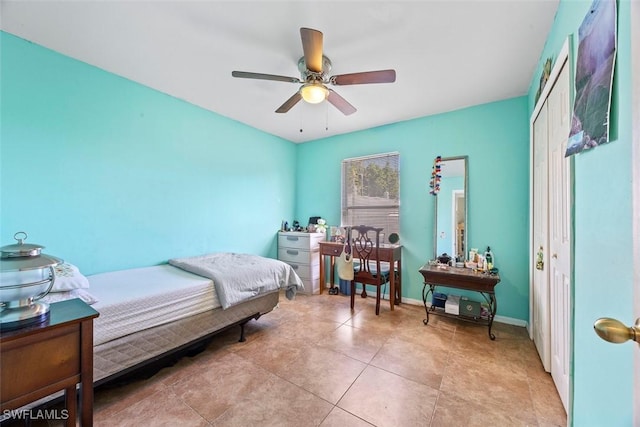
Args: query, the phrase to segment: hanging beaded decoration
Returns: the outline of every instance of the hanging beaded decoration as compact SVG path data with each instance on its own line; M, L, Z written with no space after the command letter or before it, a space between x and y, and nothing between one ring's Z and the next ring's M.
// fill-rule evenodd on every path
M437 156L434 161L430 183L430 194L434 196L438 194L440 190L441 172L441 156Z

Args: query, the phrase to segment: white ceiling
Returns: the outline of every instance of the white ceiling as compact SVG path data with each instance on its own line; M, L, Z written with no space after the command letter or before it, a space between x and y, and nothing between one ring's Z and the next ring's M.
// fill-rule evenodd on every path
M526 94L560 0L539 0L347 1L62 1L1 1L0 24L2 30L266 132L294 142L302 142L518 96ZM302 55L299 27L311 27L324 33L324 53L334 63L330 75L393 68L398 75L395 83L332 87L358 109L356 113L346 117L327 102L315 105L300 102L284 115L274 111L300 87L292 83L232 78L231 70L259 72L300 78L296 63Z

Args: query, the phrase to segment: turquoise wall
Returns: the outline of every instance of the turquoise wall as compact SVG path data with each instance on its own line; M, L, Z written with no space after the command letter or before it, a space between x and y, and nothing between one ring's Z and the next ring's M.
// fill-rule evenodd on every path
M28 241L46 246L46 251L76 264L87 274L165 262L170 257L193 255L219 250L255 253L270 256L276 256L275 234L283 218L292 218L294 210L296 145L166 95L4 33L0 33L1 86L0 177L2 183L0 199L0 245L11 244L16 231L25 230L29 235Z
M421 301L422 277L417 270L429 259L433 259L434 199L429 193L429 182L434 158L438 155L445 157L469 155L469 206L468 241L470 247L486 248L489 244L496 256L502 281L496 288L498 315L524 320L528 319L529 290L528 277L528 214L529 204L528 181L528 138L527 97L520 97L443 114L426 117L301 144L296 154L299 171L297 175L296 218L307 218L312 215L323 215L331 225L340 224L341 161L346 158L389 152L400 152L400 238L403 245L403 296Z
M571 412L572 424L576 426L632 426L632 408L640 403L633 401L633 343L614 345L601 340L593 331L593 322L600 317L613 317L631 325L639 313L633 313L631 176L633 166L631 162L632 145L631 89L630 0L619 0L618 5L618 44L611 113L612 142L574 156L574 242L573 325L573 408ZM533 109L534 97L543 61L550 56L556 57L568 35L574 34L572 64L575 64L578 41L578 30L591 5L591 1L562 1L529 91L529 112Z

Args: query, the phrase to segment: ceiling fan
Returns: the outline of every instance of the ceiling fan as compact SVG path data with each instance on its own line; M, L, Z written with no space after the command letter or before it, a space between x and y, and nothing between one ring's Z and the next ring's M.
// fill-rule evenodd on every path
M286 113L302 99L309 103L315 104L326 100L333 105L345 115L349 115L355 112L356 108L330 88L325 85L347 85L381 83L390 83L395 81L396 74L394 69L362 72L338 75L328 76L332 63L323 53L323 35L320 31L308 28L300 28L304 56L298 62L298 68L301 74L301 78L259 73L239 71L232 71L232 77L268 80L296 83L302 83L300 89L277 109L275 113Z

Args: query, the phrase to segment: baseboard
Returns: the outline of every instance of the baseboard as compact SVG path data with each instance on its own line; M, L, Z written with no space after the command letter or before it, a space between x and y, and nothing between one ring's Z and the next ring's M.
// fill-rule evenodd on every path
M494 319L495 323L496 322L512 325L521 327L528 328L528 322L520 319L512 318L504 316L496 315Z

